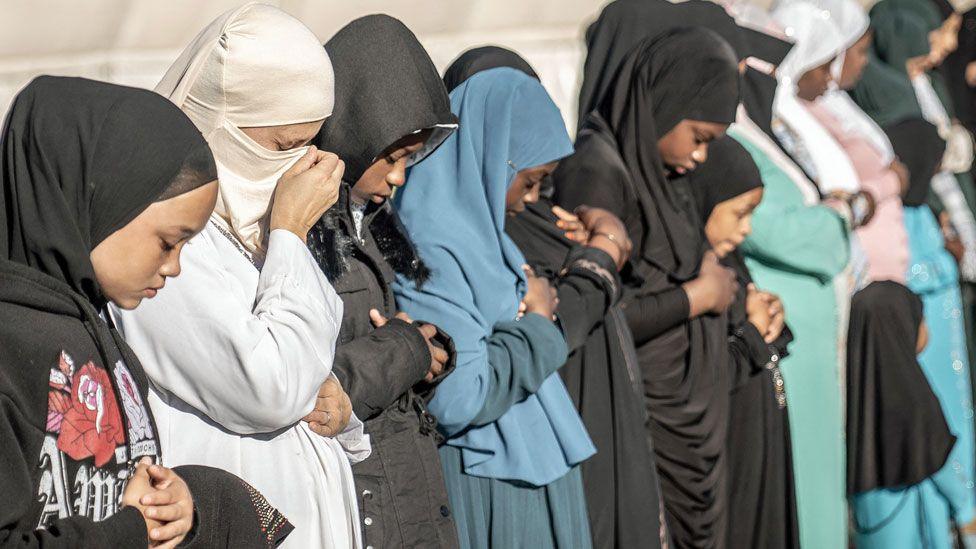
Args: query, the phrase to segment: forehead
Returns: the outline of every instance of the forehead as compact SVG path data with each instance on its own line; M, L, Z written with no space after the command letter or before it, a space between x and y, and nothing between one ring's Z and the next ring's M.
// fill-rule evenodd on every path
M728 125L716 122L702 121L698 120L686 119L682 123L686 123L689 128L696 131L703 132L712 137L718 137L723 136L728 126Z

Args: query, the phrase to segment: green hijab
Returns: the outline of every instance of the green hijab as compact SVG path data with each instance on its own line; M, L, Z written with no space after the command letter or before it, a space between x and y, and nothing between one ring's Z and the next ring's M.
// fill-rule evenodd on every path
M943 17L931 0L884 0L874 6L870 11L871 25L874 30L873 50L880 59L902 73L906 72L905 64L911 58L928 54L931 50L928 34L942 25ZM950 117L955 114L946 85L940 72L931 70L927 73L935 91Z
M907 75L906 62L911 58L927 54L931 51L927 33L941 25L941 17L937 9L927 0L882 0L871 9L870 15L873 38L870 59L861 80L849 93L856 103L880 125L884 126L910 118L921 118L922 114L912 84ZM933 86L950 115L952 110L939 74L929 73Z
M911 118L922 118L922 113L913 88L906 74L898 71L880 60L872 53L869 57L869 62L864 71L861 79L854 88L848 92L861 109L882 127Z

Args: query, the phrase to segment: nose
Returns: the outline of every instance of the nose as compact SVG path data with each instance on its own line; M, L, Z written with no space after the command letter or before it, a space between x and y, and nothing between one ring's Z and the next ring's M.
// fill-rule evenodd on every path
M180 264L178 250L174 250L159 269L158 273L165 278L177 277L181 272L181 266Z
M740 235L738 244L741 244L751 233L751 219L746 218L743 222L740 229Z
M707 161L708 153L708 143L700 143L697 147L692 154L692 158L697 164L701 164Z
M387 175L386 177L386 181L390 186L399 187L405 184L406 177L405 173L407 160L405 156L404 158L399 159L395 162L393 167Z

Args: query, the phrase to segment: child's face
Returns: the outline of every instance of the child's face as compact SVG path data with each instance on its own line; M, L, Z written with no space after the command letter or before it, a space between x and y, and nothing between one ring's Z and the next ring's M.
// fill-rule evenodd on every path
M657 147L663 163L669 174L681 176L693 171L697 166L705 162L707 158L708 144L724 135L728 125L724 124L687 119L683 119L658 140Z
M751 232L751 219L753 211L761 201L763 194L763 187L758 187L728 200L722 202L715 206L706 223L705 234L713 250L719 257L723 257L737 248Z
M217 181L213 181L189 192L152 204L132 221L106 238L90 254L97 281L105 297L123 309L135 309L144 298L152 298L164 285L167 278L179 276L180 270L179 258L184 245L204 228L216 204L218 189Z

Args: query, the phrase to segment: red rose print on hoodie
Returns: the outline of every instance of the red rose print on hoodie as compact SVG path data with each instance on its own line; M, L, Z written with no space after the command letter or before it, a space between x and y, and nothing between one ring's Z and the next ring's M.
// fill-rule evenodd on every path
M89 362L74 372L70 385L70 407L64 412L60 424L60 432L57 439L57 448L75 460L81 460L94 455L95 467L100 467L111 459L117 447L125 442L123 427L119 409L109 377L106 371Z

